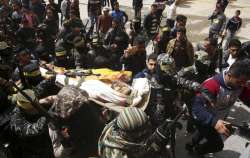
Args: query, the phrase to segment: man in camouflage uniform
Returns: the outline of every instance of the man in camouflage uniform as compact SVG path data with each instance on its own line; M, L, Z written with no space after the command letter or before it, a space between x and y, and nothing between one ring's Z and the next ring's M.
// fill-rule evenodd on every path
M53 145L54 153L57 157L62 157L79 158L88 157L91 155L96 154L98 137L99 137L103 128L103 124L100 120L100 114L98 109L92 104L88 100L88 94L84 91L76 87L70 86L65 86L56 96L51 99L51 101L53 104L51 108L51 112L54 112L55 115L61 118L63 123L61 126L63 128L58 128L56 129L50 128L50 134L52 141Z
M191 66L184 68L183 69L179 71L179 75L180 75L185 78L196 82L200 84L205 80L215 74L215 70L214 63L217 63L215 59L215 61L210 58L211 55L204 51L200 50L201 51L196 51L195 54L194 64ZM195 98L195 94L194 91L190 91L184 90L182 92L182 98L188 107L191 112L192 103L192 99L189 98ZM191 116L191 114L187 115L186 114L187 121L186 132L189 133L193 133L195 130L194 126L193 119Z
M165 146L167 142L166 137L169 134L167 129L164 125L160 126L154 132L149 122L149 119L145 112L138 108L134 107L128 107L121 112L118 117L108 124L107 124L102 133L99 139L98 147L99 151L99 156L102 158L118 158L122 157L127 158L150 158L154 157L157 158L161 158L170 156L170 152L166 148Z
M185 67L190 66L193 64L194 60L194 52L193 47L191 43L187 38L186 34L186 30L184 27L181 27L177 28L177 35L175 39L170 40L168 44L165 52L174 58L177 70L178 72L181 68Z
M16 107L14 108L12 116L10 118L10 126L11 130L17 137L16 141L15 142L19 149L20 155L18 155L18 157L23 158L54 158L52 147L52 144L49 136L47 123L47 119L43 116L40 115L36 108L35 109L28 100L19 92L13 97L13 101L16 105ZM29 89L22 91L27 94L33 101L37 101L37 99L34 91L33 91Z

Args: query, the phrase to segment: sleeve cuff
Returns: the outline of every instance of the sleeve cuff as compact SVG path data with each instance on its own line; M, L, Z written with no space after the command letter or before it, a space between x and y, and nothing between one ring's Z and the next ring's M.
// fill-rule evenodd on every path
M213 118L212 119L211 126L214 127L215 127L216 124L218 120L219 119L215 117Z

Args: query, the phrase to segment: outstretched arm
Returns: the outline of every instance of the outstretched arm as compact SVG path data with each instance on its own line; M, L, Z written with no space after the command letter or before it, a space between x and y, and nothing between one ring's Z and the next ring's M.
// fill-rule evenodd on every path
M11 124L11 129L13 132L19 136L24 137L36 136L42 134L47 128L47 122L45 117L41 117L35 122L31 122L27 121L25 117L21 114L21 110L18 108L17 107L14 111L13 115L11 117L10 126Z

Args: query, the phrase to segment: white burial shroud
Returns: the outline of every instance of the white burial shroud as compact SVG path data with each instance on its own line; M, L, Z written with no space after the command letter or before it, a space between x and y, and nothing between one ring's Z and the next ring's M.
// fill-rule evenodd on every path
M132 85L131 89L132 89L131 95L128 96L116 91L109 86L111 85L105 84L105 83L98 80L89 80L82 82L79 88L86 91L89 95L89 98L95 100L97 103L102 104L108 104L114 106L123 106L121 107L130 106L137 106L145 110L146 107L149 99L150 93L150 85L147 79L145 78L137 78L139 79L134 79ZM64 75L57 75L56 78L56 82L62 84L60 85L65 85L65 80L66 76ZM72 85L77 86L79 82L75 79L69 78L68 83L68 85ZM128 104L128 100L130 100L130 105L126 105ZM114 110L119 112L121 111L119 110Z

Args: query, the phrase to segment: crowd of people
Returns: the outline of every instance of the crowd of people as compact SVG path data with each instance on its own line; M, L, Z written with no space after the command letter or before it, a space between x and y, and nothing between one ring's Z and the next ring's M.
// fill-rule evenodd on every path
M0 152L0 156L11 158L73 158L95 156L103 158L113 158L127 157L131 158L152 157L174 157L174 134L166 119L175 119L180 113L187 123L185 130L193 135L191 140L185 145L186 151L203 155L222 151L224 144L221 135L228 137L232 134L230 130L230 122L225 121L230 109L238 99L250 107L250 42L242 43L236 36L237 31L242 27L241 10L235 10L235 15L227 20L224 12L229 2L228 0L217 0L214 9L208 19L211 23L207 37L195 45L188 39L186 24L189 18L182 14L176 14L176 9L181 2L177 0L157 0L151 5L149 13L143 17L141 13L143 6L143 0L133 0L134 15L130 21L126 12L120 9L118 0L88 0L87 10L90 21L90 27L81 20L79 0L59 0L58 4L51 0L46 3L42 0L2 0L0 6ZM110 112L109 117L104 119L107 109L94 106L88 100L88 95L77 87L62 88L55 83L55 67L70 69L91 69L106 68L118 71L132 71L132 78L125 81L127 86L137 79L146 78L150 85L151 92L147 107L144 111L138 107L127 107L120 113ZM41 67L51 72L53 77L45 78L40 72ZM151 40L154 44L153 52L147 52L146 47ZM182 115L182 104L187 104L187 111ZM166 18L162 17L166 9L168 10ZM168 144L172 145L171 150L167 149ZM129 30L125 23L130 23Z

